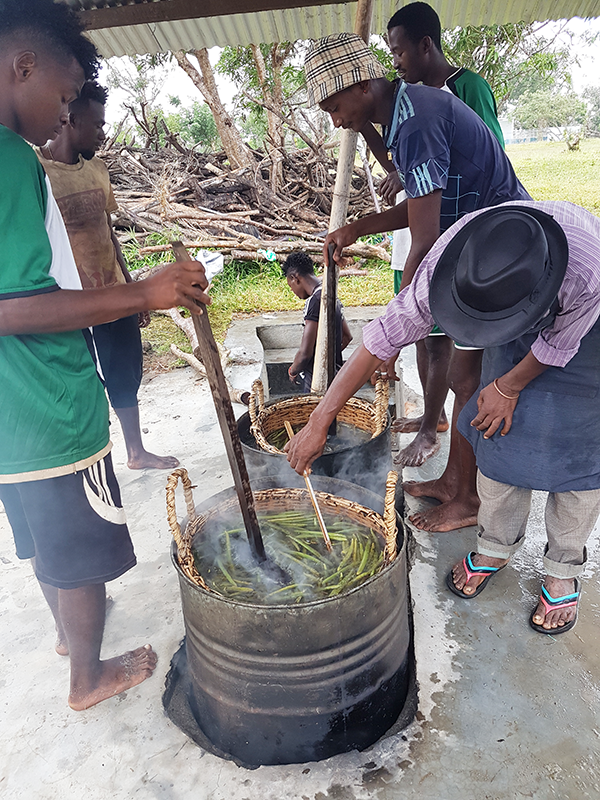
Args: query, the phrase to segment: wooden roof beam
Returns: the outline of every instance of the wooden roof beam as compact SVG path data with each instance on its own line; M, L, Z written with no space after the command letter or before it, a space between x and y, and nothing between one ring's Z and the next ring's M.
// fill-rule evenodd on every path
M168 22L177 20L194 19L277 10L344 3L354 3L358 0L158 0L160 1L82 11L80 15L88 30L94 30L152 23Z

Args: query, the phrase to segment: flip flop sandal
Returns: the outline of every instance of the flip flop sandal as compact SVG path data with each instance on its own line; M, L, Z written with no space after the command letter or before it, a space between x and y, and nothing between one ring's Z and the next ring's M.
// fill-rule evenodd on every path
M540 595L540 600L544 606L546 614L554 610L575 606L575 617L564 625L546 629L532 621L537 609L537 605L534 609L529 619L529 623L532 629L539 633L549 635L555 635L564 633L572 629L577 622L579 601L581 596L581 582L575 577L575 592L571 594L558 598L552 598L543 585Z
M506 566L497 567L483 566L475 566L472 561L472 556L477 554L471 551L463 560L463 567L467 576L467 581L474 576L486 576L473 593L468 594L458 589L454 583L452 570L446 575L446 583L448 588L456 595L464 599L472 599L478 596L484 589L491 578Z

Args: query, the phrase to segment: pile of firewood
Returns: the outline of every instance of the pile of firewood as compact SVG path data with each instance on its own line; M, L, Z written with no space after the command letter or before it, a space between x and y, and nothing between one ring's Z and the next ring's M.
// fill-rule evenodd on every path
M271 156L255 152L256 166L231 170L223 153L202 154L183 148L164 148L157 151L112 143L110 148L100 154L108 168L119 209L116 222L118 229L133 233L144 246L147 234L154 232L167 233L172 231L190 247L207 247L219 249L228 259L253 260L264 258L258 251L273 251L278 259L295 249L304 248L319 262L331 207L337 162L323 147L317 152L310 148L277 152L283 171L282 190L274 193L269 182ZM374 197L365 168L356 166L353 172L348 221L375 212ZM348 250L350 255L390 261L387 246L358 243ZM141 252L167 250L167 246L143 247Z

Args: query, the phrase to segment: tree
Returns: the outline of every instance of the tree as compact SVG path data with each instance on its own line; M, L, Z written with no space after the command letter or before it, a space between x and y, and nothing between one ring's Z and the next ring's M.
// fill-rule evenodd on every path
M304 79L302 69L291 62L297 48L290 42L224 48L217 65L218 72L229 77L240 90L236 105L245 115L244 123L255 137L262 137L261 143L271 156L271 188L276 192L281 181L283 152L285 145L285 132L284 123L291 113L286 101L303 85Z
M526 92L521 96L512 116L521 129L535 129L566 128L570 126L584 124L586 116L586 106L583 100L573 94L560 94L547 90L542 90L535 92Z
M220 98L212 66L210 62L207 49L203 48L198 50L192 50L189 54L183 51L178 51L173 54L178 64L189 76L204 98L211 111L224 149L230 163L234 168L249 167L254 167L256 162L252 154L244 142L231 117L225 108ZM195 58L197 65L192 62L190 56Z
M119 59L118 68L115 62L107 61L108 82L109 89L120 89L128 95L128 101L123 104L135 121L138 135L144 136L145 142L144 147L158 146L162 131L159 124L164 117L162 110L156 106L157 99L163 88L167 75L166 65L171 58L168 54L134 56L126 59Z
M182 107L179 98L171 97L170 103L181 110L169 115L166 120L169 130L179 135L185 144L198 147L205 152L210 152L220 147L220 139L214 118L207 104L196 101L189 107Z
M600 136L600 86L589 86L584 90L583 95L587 102L588 106L587 129L589 133L595 136Z
M554 88L559 89L570 84L570 68L576 60L574 47L569 48L559 43L561 35L569 35L564 25L548 39L543 33L548 23L528 23L520 22L502 25L472 26L445 31L443 35L443 49L450 62L471 69L480 74L490 83L500 110L504 110L509 102L513 102L526 91L533 92Z

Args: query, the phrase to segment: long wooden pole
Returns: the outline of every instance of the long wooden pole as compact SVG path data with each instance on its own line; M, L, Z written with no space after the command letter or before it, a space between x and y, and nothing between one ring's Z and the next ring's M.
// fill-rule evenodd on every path
M258 561L265 562L266 555L257 517L251 488L236 422L220 360L218 349L211 328L205 308L201 303L202 314L192 315L202 362L206 371L213 398L218 421L220 426L232 475L252 553ZM190 257L181 242L173 242L172 247L177 261L190 261Z
M331 262L325 269L321 299L320 311L311 390L318 394L324 394L328 386L328 352L334 340L335 322L335 310L337 298L337 286L339 267ZM357 133L350 130L344 130L341 137L340 148L329 226L329 232L345 225L349 200L351 179L356 155ZM370 33L373 4L374 0L358 0L354 29L354 33L359 34L368 44ZM328 302L328 292L333 285L334 295ZM328 270L333 271L328 281ZM333 308L333 313L328 312Z

